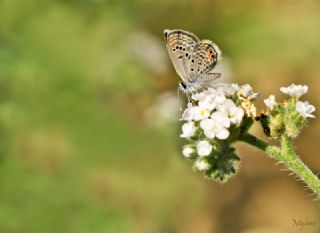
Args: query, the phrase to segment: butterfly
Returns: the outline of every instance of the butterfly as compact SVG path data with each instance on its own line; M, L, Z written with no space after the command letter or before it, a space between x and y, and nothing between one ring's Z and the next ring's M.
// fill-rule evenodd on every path
M216 65L222 53L216 44L209 40L201 40L192 33L179 29L170 30L166 29L164 32L166 46L172 62L176 71L182 80L179 83L179 89L187 94L196 92L200 89L207 87L214 80L220 77L222 74L212 72L212 70Z

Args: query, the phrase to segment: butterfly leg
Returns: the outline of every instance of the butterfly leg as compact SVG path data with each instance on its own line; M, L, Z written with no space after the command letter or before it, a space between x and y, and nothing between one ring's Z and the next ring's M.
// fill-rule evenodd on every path
M178 85L177 92L178 99L179 105L179 109L181 113L182 111L182 103L180 97L180 93L181 91Z

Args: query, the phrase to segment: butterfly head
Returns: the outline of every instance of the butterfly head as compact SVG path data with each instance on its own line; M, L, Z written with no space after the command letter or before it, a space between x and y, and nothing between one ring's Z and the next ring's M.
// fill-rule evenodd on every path
M182 81L180 81L179 84L178 89L183 92L183 93L189 95L187 94L197 93L198 90L202 88L201 83L197 83L197 82L189 84Z

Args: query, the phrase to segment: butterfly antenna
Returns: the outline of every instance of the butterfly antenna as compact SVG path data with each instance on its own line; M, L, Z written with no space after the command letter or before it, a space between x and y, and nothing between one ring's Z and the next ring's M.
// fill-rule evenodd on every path
M192 90L190 90L193 96L194 95L197 93L197 92L195 88L193 87L189 88Z
M192 88L190 87L188 94L187 92L188 103L191 102L191 98L193 94Z
M188 101L189 104L191 101L190 97L191 99L190 94L191 93L188 93L186 94ZM190 90L190 92L191 92L191 91Z

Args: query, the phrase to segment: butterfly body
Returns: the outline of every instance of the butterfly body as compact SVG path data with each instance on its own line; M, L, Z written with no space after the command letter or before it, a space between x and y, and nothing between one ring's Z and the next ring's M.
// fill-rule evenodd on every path
M222 74L211 72L217 63L221 53L218 47L211 40L201 40L192 33L179 29L174 30L164 30L165 42L171 59L175 69L181 79L179 87L185 93L195 92L200 89L205 87L213 80L219 78Z

